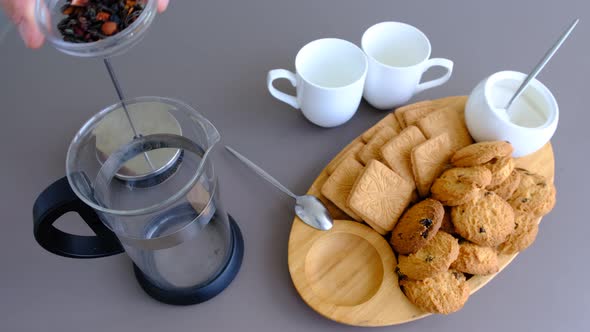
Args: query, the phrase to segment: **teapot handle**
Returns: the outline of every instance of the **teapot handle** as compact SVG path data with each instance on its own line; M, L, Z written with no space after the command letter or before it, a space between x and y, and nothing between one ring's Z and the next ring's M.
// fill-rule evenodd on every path
M36 240L45 250L61 256L73 258L97 258L122 253L124 250L115 234L103 224L94 210L79 199L72 190L65 176L52 184L41 193L36 200L33 208L34 236ZM53 224L62 216L69 212L77 212L87 225L95 232L96 236L83 236L66 233L54 227Z

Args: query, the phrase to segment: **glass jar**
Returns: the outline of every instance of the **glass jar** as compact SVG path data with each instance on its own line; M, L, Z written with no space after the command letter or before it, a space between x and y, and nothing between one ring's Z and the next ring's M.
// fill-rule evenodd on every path
M144 4L144 10L134 22L126 28L115 34L99 41L86 43L76 43L65 41L60 31L58 30L57 25L66 15L63 14L61 9L68 2L65 0L36 0L35 13L35 18L39 27L44 34L49 43L61 52L74 56L83 57L111 57L123 53L139 42L145 36L146 32L156 16L157 10L157 0L138 0Z

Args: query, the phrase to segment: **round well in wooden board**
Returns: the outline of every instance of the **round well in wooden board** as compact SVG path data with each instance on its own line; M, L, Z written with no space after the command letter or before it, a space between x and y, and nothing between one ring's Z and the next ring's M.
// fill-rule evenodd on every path
M397 262L394 254L386 239L366 225L353 221L335 220L334 227L329 231L319 231L311 228L295 217L290 235L288 249L289 270L294 284L302 299L313 309L327 318L347 325L364 326L384 326L402 324L431 315L419 309L407 299L399 287L398 278L394 271ZM554 159L552 147L549 143L540 150L523 158L516 159L516 166L538 173L552 180L554 176ZM495 277L497 273L492 275L471 277L468 281L472 295ZM308 194L319 195L321 186L328 177L325 168L309 189ZM518 255L501 255L499 257L500 272ZM343 152L354 143L360 140L360 136L343 149Z

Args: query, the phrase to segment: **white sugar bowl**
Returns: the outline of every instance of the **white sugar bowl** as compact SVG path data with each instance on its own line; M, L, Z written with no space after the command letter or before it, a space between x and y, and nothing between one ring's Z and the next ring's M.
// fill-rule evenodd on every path
M472 137L478 142L483 141L502 140L509 141L514 147L513 157L521 157L532 153L543 147L552 137L557 127L559 115L558 105L553 95L548 88L536 79L532 80L521 96L516 99L511 106L507 114L505 107L527 75L513 71L501 71L490 76L479 83L469 96L465 110L465 117L467 126Z

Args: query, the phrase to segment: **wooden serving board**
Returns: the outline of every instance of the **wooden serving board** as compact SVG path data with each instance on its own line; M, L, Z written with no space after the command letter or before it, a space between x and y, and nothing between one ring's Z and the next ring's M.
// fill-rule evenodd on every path
M295 287L302 298L310 307L325 317L340 323L357 326L384 326L400 324L426 317L430 314L421 310L408 300L399 287L397 274L393 271L397 263L395 255L386 239L368 226L355 221L335 220L333 228L329 231L319 231L307 225L296 217L293 222L288 245L288 263L291 276ZM521 167L543 175L552 180L554 176L554 154L549 142L542 149L531 155L516 160L517 167ZM468 280L472 295L495 277L497 273L485 276L474 276ZM310 187L308 194L319 196L321 187L328 177L326 166ZM515 258L517 254L511 255L499 255L500 272ZM339 153L341 155L356 142L362 141L360 135Z

